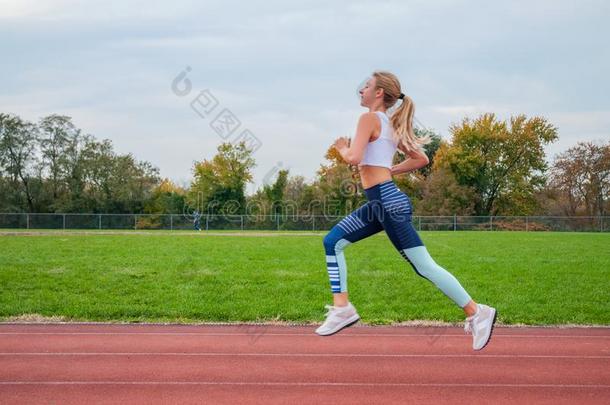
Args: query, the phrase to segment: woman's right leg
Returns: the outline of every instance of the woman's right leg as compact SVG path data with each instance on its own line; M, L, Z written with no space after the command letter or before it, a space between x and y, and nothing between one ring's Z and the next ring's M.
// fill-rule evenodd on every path
M334 305L326 305L327 310L326 319L322 325L315 330L317 334L325 336L333 334L357 322L360 318L355 308L349 301L347 295L347 268L343 250L349 245L357 241L379 232L384 228L373 211L374 206L369 202L344 218L330 230L324 239L324 246L326 254L326 262Z
M323 241L324 247L326 254L326 262L334 305L339 306L347 305L348 301L347 290L347 267L344 254L344 249L349 245L379 232L383 229L383 225L379 222L378 217L375 213L373 204L368 202L351 213L334 226L325 237Z

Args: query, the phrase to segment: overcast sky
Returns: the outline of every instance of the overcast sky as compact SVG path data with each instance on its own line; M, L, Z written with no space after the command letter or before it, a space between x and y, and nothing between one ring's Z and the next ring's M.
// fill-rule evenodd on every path
M548 159L581 141L610 139L610 53L609 2L605 1L389 1L179 1L165 2L143 1L0 0L0 112L15 114L32 121L53 113L71 116L78 127L100 139L110 138L119 153L132 153L139 159L149 161L159 168L162 175L184 185L191 181L193 162L211 158L224 137L232 141L245 129L261 143L256 152L255 182L247 187L249 195L281 167L310 181L323 160L323 153L337 136L353 136L359 114L364 112L356 95L357 87L374 69L390 70L400 78L403 89L415 102L418 122L449 140L449 125L484 112L495 112L502 120L519 113L544 116L559 129L559 140L547 149ZM226 108L240 123L233 134L215 132L211 126L214 117ZM171 82L186 68L190 91L183 80L174 92ZM198 100L199 114L190 107L193 100Z

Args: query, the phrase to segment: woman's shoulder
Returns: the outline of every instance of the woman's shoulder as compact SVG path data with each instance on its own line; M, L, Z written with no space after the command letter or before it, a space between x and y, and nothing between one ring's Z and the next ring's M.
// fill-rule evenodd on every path
M377 115L378 117L378 111L368 111L370 112L365 112L361 113L360 118L361 119L374 119Z
M382 118L378 118L378 116L377 112L365 112L360 115L358 122L358 126L363 125L367 127L378 127L381 119Z
M379 111L373 111L371 112L365 112L361 114L359 118L359 122L360 122L377 125L379 122L383 121L387 121L388 117L383 112Z

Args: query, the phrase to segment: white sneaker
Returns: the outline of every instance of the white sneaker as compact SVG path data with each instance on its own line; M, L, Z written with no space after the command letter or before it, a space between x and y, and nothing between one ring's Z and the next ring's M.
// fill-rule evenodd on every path
M490 339L495 321L496 321L496 309L483 304L477 304L479 310L473 315L466 318L465 326L464 329L466 333L472 333L473 337L473 350L481 350L486 346Z
M324 336L333 334L345 327L350 326L359 320L360 318L351 302L346 306L341 307L329 305L325 305L325 308L329 311L325 314L326 320L322 325L316 329L316 333Z

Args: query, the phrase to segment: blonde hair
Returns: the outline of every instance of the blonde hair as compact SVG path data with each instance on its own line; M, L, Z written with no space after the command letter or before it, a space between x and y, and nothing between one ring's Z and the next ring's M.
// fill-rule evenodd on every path
M422 150L422 146L431 142L432 138L428 135L421 137L416 136L413 129L414 104L412 99L406 95L404 95L402 102L392 114L390 119L394 132L394 139L402 143L408 151ZM383 89L384 93L383 103L387 110L395 105L402 93L400 83L397 77L390 72L378 70L373 72L372 76L376 78L376 89Z

